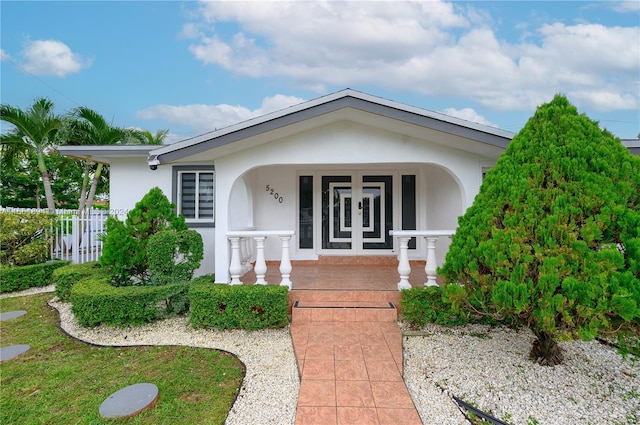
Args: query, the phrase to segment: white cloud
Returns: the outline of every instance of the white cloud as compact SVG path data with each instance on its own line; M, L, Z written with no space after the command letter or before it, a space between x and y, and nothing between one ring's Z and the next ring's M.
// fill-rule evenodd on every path
M252 110L245 107L225 104L213 105L197 104L176 106L168 105L156 105L137 112L136 116L141 119L161 119L176 125L190 127L196 135L228 126L303 102L304 99L279 94L264 99L260 108Z
M468 121L488 126L494 127L498 127L497 125L490 122L484 117L471 108L464 108L459 110L454 108L445 108L443 112L444 114L448 115Z
M505 28L510 31L521 31L519 39L507 40L497 36L498 23L480 3L465 4L440 1L366 2L296 1L256 2L216 2L201 2L196 20L186 24L182 32L195 37L189 49L198 60L238 74L254 77L285 77L297 85L322 92L327 86L348 87L371 85L416 92L431 96L451 96L469 98L494 109L530 110L559 92L579 101L578 106L609 110L638 108L640 101L637 88L637 77L640 72L640 27L617 27L583 22L572 25L550 21L545 25ZM218 30L222 23L232 23L240 29L231 34ZM617 7L633 8L632 2L620 2Z
M203 35L201 31L200 30L199 25L194 23L189 23L184 25L180 33L180 37L186 39L191 39L196 38Z
M630 1L627 0L623 1L611 1L606 3L614 10L621 13L636 12L640 11L640 3L636 0L632 0Z
M63 77L69 74L78 72L82 69L91 66L91 61L82 57L78 54L73 52L65 43L55 40L36 40L28 42L22 52L25 62L21 65L24 70L35 75L51 75L59 77Z
M301 85L312 86L320 82L342 85L359 77L371 81L378 80L377 74L384 74L384 68L403 66L414 52L443 43L451 36L443 29L466 26L466 20L454 12L452 5L439 2L412 3L401 2L252 2L250 6L242 2L221 2L203 3L201 9L202 16L210 25L223 21L238 21L244 30L225 39L213 29L214 35L202 38L190 47L191 52L203 62L217 65L236 73L253 76L293 76Z
M12 58L11 57L5 50L0 48L0 61L8 60Z

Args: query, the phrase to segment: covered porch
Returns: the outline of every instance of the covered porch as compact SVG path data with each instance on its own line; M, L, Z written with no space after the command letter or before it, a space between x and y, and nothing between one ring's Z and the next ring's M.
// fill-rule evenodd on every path
M295 237L295 230L267 231L249 230L227 232L231 250L231 259L229 271L232 278L230 284L276 284L287 286L289 290L380 291L398 291L418 286L434 286L440 284L437 274L437 267L443 261L436 254L438 243L448 246L453 230L390 230L388 234L397 240L398 255L321 255L315 260L291 260L290 255L291 239ZM265 242L270 237L280 240L280 260L265 260ZM425 260L410 259L411 243L424 238L426 250Z
M289 293L289 309L291 313L296 302L304 303L305 306L330 306L334 308L342 307L344 308L383 307L391 303L396 311L400 311L400 291L398 291L398 260L394 257L344 257L326 256L314 261L293 261L291 275L292 287ZM426 261L411 261L411 271L409 275L409 282L413 288L424 286L428 278L425 269ZM265 280L268 284L278 285L281 280L279 269L280 262L270 260L267 264ZM242 284L249 285L255 284L257 277L252 269L241 277ZM437 283L443 283L439 277Z
M292 269L290 277L292 284L292 290L323 290L356 291L391 291L398 292L399 275L398 270L398 259L394 257L372 257L322 256L316 261L310 260L292 261ZM409 282L412 287L424 286L427 279L424 260L410 261L411 267ZM279 284L281 280L280 261L268 261L265 281L269 284ZM255 271L251 270L239 278L243 284L253 284L257 281Z

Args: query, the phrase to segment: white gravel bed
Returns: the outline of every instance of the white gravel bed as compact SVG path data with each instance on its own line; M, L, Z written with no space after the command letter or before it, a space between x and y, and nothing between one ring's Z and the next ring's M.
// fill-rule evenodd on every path
M451 397L456 396L495 417L511 424L640 424L640 359L629 356L626 361L612 348L593 341L589 342L575 341L561 343L565 359L563 364L552 367L541 366L528 359L533 334L529 330L516 331L479 325L450 328L428 324L423 330L428 336L404 336L404 369L405 381L417 407L424 424L469 424Z
M70 335L81 340L98 345L128 346L143 345L181 345L219 349L233 353L245 364L246 372L239 394L226 420L226 425L294 424L295 416L300 382L289 328L263 330L251 332L239 330L223 331L193 328L186 317L177 317L141 326L120 328L103 325L93 328L80 327L71 311L71 304L58 301L56 297L48 303L59 311L61 328Z
M10 298L14 297L32 295L51 292L55 292L55 285L49 285L47 286L30 288L26 290L16 292L12 292L4 293L0 294L0 299L5 298Z

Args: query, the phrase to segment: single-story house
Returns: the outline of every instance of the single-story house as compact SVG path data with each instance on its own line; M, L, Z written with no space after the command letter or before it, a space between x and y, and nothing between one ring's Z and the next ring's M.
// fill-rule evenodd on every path
M514 135L510 132L399 103L349 89L344 90L170 145L156 146L61 146L61 154L110 164L110 210L124 219L127 212L154 186L160 187L191 226L202 234L205 254L199 274L215 273L217 282L239 283L242 275L253 267L258 281L262 278L266 264L272 261L281 262L282 283L291 287L289 276L297 262L312 262L324 257L387 257L399 260L400 287L407 287L405 266L411 260L427 260L433 275L436 261L441 264L448 246L448 239L437 237L450 234L457 227L457 220L472 203L479 190L485 171L494 165Z

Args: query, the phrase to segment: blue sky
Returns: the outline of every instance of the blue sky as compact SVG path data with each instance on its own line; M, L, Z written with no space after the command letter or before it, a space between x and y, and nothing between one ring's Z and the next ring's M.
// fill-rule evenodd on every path
M27 109L37 97L50 97L60 114L79 106L91 107L118 126L155 130L170 129L169 142L196 135L346 88L351 88L411 105L518 132L539 104L549 101L555 93L564 93L577 108L621 138L636 138L640 130L640 2L521 1L421 2L344 1L208 2L184 1L0 1L0 101L7 104Z

